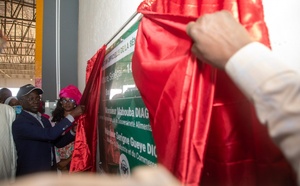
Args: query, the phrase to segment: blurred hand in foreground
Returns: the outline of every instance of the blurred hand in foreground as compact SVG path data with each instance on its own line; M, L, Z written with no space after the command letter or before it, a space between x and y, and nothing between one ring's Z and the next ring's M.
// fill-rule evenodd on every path
M162 166L159 165L156 167L143 166L135 168L131 177L127 178L123 178L119 176L115 175L103 175L88 173L84 173L64 174L59 176L55 173L41 173L25 176L16 180L16 182L12 184L5 182L0 183L0 186L7 186L11 185L16 186L65 186L69 185L74 186L179 186L181 185L173 175L167 170Z

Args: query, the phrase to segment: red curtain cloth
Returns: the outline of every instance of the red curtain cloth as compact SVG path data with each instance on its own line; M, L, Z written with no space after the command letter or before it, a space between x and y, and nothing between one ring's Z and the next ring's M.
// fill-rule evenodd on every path
M86 70L86 85L87 83L89 78L92 72L92 70L96 61L98 55L97 54L99 53L96 53L92 58L88 60Z
M158 163L164 164L184 185L295 185L294 175L291 168L279 150L272 142L268 135L265 127L258 122L251 104L242 94L225 73L199 61L191 54L190 50L192 43L185 31L186 26L189 21L194 21L201 15L224 9L231 11L235 16L248 30L254 38L269 46L268 32L264 20L262 4L260 0L156 0L142 2L137 11L143 14L138 30L132 65L135 82L150 113L150 122L152 129L158 157Z
M97 143L97 134L98 116L99 104L100 96L100 92L102 76L102 70L101 70L105 55L106 49L106 45L103 45L97 52L89 61L94 61L94 66L89 77L81 99L81 105L85 105L85 113L79 117L77 130L71 164L70 167L70 172L88 171L92 172L96 172L96 165Z

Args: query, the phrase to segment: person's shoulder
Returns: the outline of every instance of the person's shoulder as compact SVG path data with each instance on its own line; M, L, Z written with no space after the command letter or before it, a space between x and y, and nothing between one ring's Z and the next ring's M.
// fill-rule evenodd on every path
M23 120L24 116L23 116L20 114L19 113L16 117L16 120L15 118L14 123L18 122L19 121Z
M23 111L21 111L21 113L17 115L15 120L14 123L20 122L26 120L28 120L32 117L34 117L29 114Z
M4 120L9 120L7 121L11 120L11 123L14 119L15 120L16 115L15 111L11 106L3 104L0 104L0 111L1 119Z
M11 106L4 104L0 103L0 109L3 109L11 111L11 110L15 111L14 110Z
M35 120L33 116L26 112L22 111L21 113L17 115L15 120L13 121L12 125L13 129L20 128L24 127L25 125L23 124L29 124L34 122Z

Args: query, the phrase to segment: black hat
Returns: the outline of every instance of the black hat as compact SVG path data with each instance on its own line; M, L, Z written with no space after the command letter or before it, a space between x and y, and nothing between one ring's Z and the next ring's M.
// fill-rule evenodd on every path
M21 87L20 88L17 94L17 98L19 99L23 96L27 95L33 91L34 90L38 90L39 95L40 94L43 94L43 90L39 88L34 86L31 84L27 84Z

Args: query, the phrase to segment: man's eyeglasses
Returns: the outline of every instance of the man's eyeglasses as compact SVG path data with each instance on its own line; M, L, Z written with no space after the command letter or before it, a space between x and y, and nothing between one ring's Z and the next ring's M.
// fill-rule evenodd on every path
M63 104L70 103L68 102L75 104L76 104L76 101L73 99L62 99L61 102Z
M29 97L24 99L28 100L27 101L31 103L36 102L40 102L41 101L41 97Z

